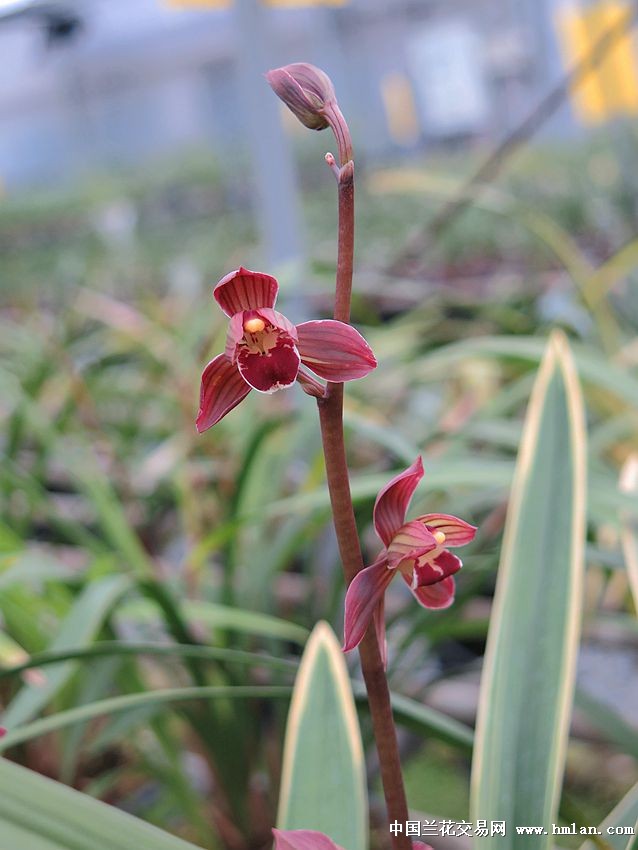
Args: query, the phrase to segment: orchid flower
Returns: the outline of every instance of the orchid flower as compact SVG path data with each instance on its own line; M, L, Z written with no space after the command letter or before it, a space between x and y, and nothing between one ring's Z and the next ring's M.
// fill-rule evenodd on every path
M413 494L424 473L422 461L420 456L410 467L391 480L378 494L374 508L374 527L385 548L372 565L360 571L350 583L345 599L344 650L349 651L356 647L363 638L371 621L375 621L380 648L384 653L385 631L383 612L384 594L392 578L399 572L418 602L425 608L442 609L449 607L454 600L455 586L453 575L461 569L462 561L447 549L468 544L475 536L476 528L455 516L435 513L422 515L406 523L406 513Z
M220 280L212 292L221 309L230 319L225 351L207 364L202 375L197 430L201 433L216 424L254 389L263 393L271 393L290 386L297 380L310 395L322 396L325 388L304 370L303 365L328 382L343 382L363 377L376 367L376 360L367 342L351 325L335 320L307 321L296 326L274 308L279 286L274 277L240 267Z
M308 830L300 830L284 831L273 829L273 833L275 842L275 850L344 850L321 832ZM420 842L413 842L413 846L414 850L433 850L430 845Z

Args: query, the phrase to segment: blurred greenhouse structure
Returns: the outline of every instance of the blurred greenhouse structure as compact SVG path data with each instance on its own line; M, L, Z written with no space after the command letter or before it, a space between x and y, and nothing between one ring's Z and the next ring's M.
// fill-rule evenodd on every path
M0 50L4 67L0 85L0 178L7 190L30 185L55 184L92 169L131 165L188 148L210 148L223 153L251 132L244 110L234 108L241 100L239 72L251 52L242 22L257 14L256 0L31 0L3 0L0 4ZM497 139L508 132L564 71L581 47L626 8L615 0L599 1L575 15L561 0L354 0L321 5L272 1L269 8L260 9L259 36L272 66L302 59L324 66L334 79L356 131L360 150L373 159L417 151L442 143ZM634 109L638 97L633 54L628 42L618 45L605 73L619 112ZM542 129L556 138L570 135L581 125L568 101Z

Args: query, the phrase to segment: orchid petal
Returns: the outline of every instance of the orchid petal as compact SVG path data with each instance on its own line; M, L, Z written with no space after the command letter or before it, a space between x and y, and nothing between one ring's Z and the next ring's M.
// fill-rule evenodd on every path
M250 386L243 380L236 367L228 360L224 354L220 354L207 364L202 375L200 393L200 405L196 423L197 430L201 433L214 425L243 400L250 391Z
M416 518L425 524L433 533L439 531L445 533L445 547L451 547L465 545L474 539L477 529L476 527L453 515L431 513Z
M255 314L259 316L279 330L288 334L296 343L298 338L297 327L285 316L281 313L273 309L267 308L260 308Z
M386 560L384 556L372 565L362 570L354 577L347 590L345 601L344 630L344 651L349 651L353 649L361 642L374 615L376 607L383 597L389 583L393 577L394 572L388 568Z
M444 609L450 607L454 601L455 589L455 581L453 577L449 577L440 581L435 584L424 587L412 587L410 578L402 574L412 593L421 606L427 609Z
M433 848L429 845L422 842L413 842L413 850L433 850Z
M299 351L303 363L319 376L333 382L343 382L363 377L375 368L377 363L370 347L361 334L354 328L346 323L334 320L318 320L303 323L297 326Z
M300 830L282 831L274 828L272 830L275 842L275 850L344 850L340 846L335 844L331 839L321 832L308 830Z
M300 358L292 340L286 334L281 334L274 347L264 353L251 351L244 347L239 349L237 357L237 366L242 378L253 388L264 393L271 393L290 386L296 381L300 364Z
M387 547L398 530L404 524L406 512L415 489L424 474L421 457L418 457L414 463L406 470L393 478L378 494L374 508L374 524L377 534Z
M438 544L432 532L428 530L424 524L416 520L405 524L396 532L387 548L388 562L391 568L398 567L404 560L416 560L438 548Z
M274 277L240 267L224 277L218 282L213 291L213 295L224 313L230 317L243 310L254 310L262 308L272 308L275 303L278 291L278 282Z
M238 352L238 346L247 336L245 329L245 323L251 319L258 318L263 320L266 326L264 330L267 333L283 333L296 343L297 339L297 330L295 325L282 314L270 308L263 308L259 310L247 310L241 311L232 316L229 323L225 351L226 356L235 363Z
M244 320L244 312L239 312L231 317L228 327L225 349L225 354L228 359L235 363L237 344L244 338L244 330L243 326Z
M412 584L415 587L431 586L456 573L462 568L462 562L457 556L445 550L437 556L433 558L424 558L423 562L417 562L414 566Z

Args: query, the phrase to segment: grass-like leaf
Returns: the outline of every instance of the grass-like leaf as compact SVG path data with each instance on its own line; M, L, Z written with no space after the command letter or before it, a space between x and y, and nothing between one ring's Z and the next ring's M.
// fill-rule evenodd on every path
M260 698L288 698L291 688L286 686L197 686L156 690L104 699L54 714L48 716L10 730L0 741L0 752L16 745L59 729L100 717L127 711L137 711L141 708L154 707L169 703L175 704L195 700Z
M551 337L534 389L524 429L508 515L482 681L472 777L472 818L508 822L508 835L498 841L503 850L544 849L550 846L551 836L517 836L514 826L542 825L551 833L559 801L574 686L575 665L581 619L584 554L585 484L585 432L581 393L568 345L560 333ZM476 838L476 850L493 846L493 838Z
M599 850L603 846L612 850L634 850L636 840L635 835L619 834L610 834L606 831L611 828L613 831L634 829L634 834L638 828L638 783L628 791L622 799L602 822L598 828L604 845L600 843L600 839L594 841L589 839L582 844L580 850Z
M131 583L127 576L109 576L86 586L71 608L56 637L49 647L50 651L62 651L91 643L113 606L129 588ZM3 715L3 724L8 728L27 722L49 703L54 696L66 683L76 670L76 665L70 661L54 665L48 668L44 683L25 685L14 698Z
M117 850L199 850L194 845L183 841L122 812L10 762L2 759L0 763L0 830L3 846L16 850Z
M308 829L322 831L346 850L368 850L368 812L362 744L356 711L343 654L334 633L325 622L320 622L313 630L300 665L288 719L285 743L283 771L277 822L280 829Z

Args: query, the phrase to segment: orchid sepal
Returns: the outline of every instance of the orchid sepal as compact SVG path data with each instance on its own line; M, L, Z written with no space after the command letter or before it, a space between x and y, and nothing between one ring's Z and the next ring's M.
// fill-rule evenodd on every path
M216 424L245 398L250 391L250 387L239 374L238 370L224 354L220 354L208 363L202 375L200 391L200 402L199 411L196 421L197 431L201 433Z
M386 589L393 577L393 571L389 569L386 558L382 557L372 565L360 571L351 581L346 593L344 620L344 639L343 650L347 652L354 648L361 642L374 615L377 607L383 600ZM377 634L379 632L377 623Z
M387 547L398 530L404 523L406 514L413 494L424 473L422 460L420 455L412 465L392 479L379 493L375 502L373 517L375 530L383 543Z
M245 310L258 310L262 308L273 308L277 298L279 287L277 280L273 276L251 270L241 267L222 277L213 290L213 296L224 313L229 318L238 313Z

